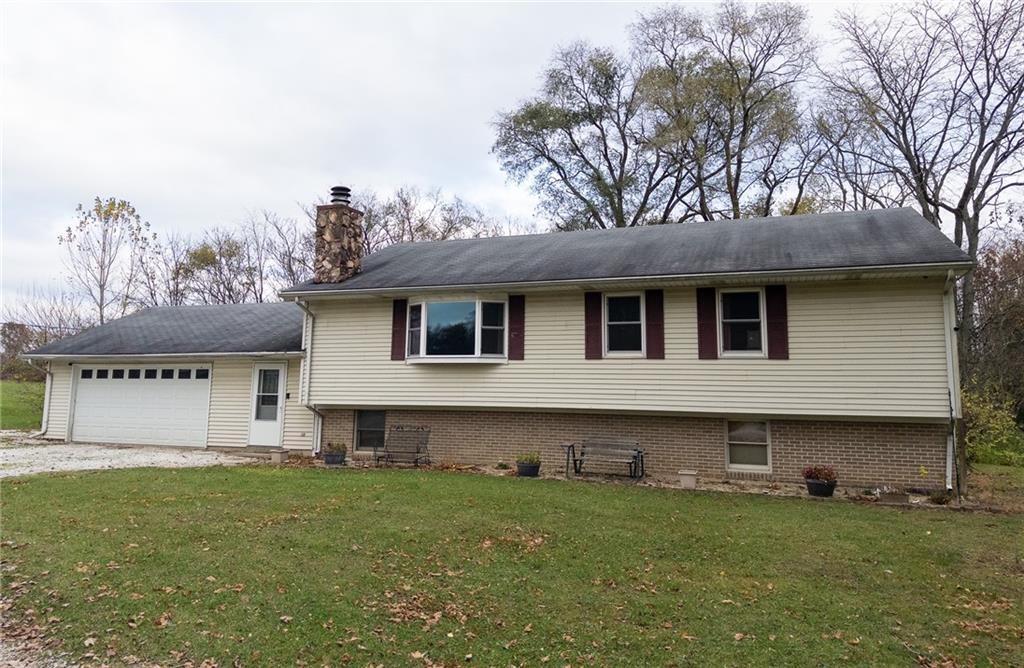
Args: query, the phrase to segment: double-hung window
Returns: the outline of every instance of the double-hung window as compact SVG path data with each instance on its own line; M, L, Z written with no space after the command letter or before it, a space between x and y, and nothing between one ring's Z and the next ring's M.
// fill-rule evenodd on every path
M770 471L770 444L768 423L761 421L727 421L727 463L729 469L752 471Z
M721 355L725 357L734 356L760 357L764 355L764 302L763 291L759 289L723 289L719 291L720 307L719 338Z
M431 358L440 359L504 358L506 354L507 308L504 301L478 300L460 300L456 301L424 301L410 304L408 314L407 351L409 358L422 360Z
M631 294L619 295L605 295L605 354L611 356L619 355L628 356L642 355L644 351L644 306L641 294Z

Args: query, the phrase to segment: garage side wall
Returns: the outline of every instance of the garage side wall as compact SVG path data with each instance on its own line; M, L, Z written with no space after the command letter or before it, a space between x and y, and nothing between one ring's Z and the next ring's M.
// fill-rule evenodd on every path
M207 443L208 447L244 447L248 444L254 361L250 359L224 359L214 361L213 366ZM299 402L300 360L292 359L288 361L282 445L286 448L312 450L313 414Z
M67 362L53 362L51 366L52 375L49 399L50 403L47 412L48 424L42 426L46 428L45 438L64 440L67 436L72 387L72 368Z

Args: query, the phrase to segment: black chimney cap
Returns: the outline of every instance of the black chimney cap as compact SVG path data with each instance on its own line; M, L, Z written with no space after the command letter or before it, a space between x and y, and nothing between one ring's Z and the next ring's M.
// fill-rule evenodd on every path
M351 198L351 188L344 186L335 186L331 188L331 204L350 204Z

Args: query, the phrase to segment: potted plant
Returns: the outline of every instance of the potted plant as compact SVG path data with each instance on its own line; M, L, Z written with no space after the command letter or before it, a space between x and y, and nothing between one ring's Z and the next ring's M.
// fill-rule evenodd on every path
M538 477L541 464L540 454L535 452L520 454L516 459L517 471L517 475L521 477Z
M345 444L336 444L328 442L323 451L323 455L324 463L328 466L342 466L345 464L347 451Z
M832 497L837 483L837 477L835 471L832 467L823 465L812 465L804 468L803 475L808 492L811 496L820 497Z

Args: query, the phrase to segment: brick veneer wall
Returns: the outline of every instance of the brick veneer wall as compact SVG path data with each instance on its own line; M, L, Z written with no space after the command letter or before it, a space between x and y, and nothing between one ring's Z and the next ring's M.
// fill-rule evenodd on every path
M772 474L746 475L726 471L725 420L719 418L461 410L387 410L387 426L405 424L431 427L430 450L434 462L492 465L500 461L512 464L518 452L539 451L546 466L562 468L565 456L558 444L594 436L620 437L639 441L647 452L647 474L673 479L679 469L695 469L703 479L756 478L799 482L802 466L812 463L836 466L842 485L891 484L938 489L945 486L946 425L940 424L855 422L811 420L770 420ZM323 442L344 443L351 447L354 433L354 410L327 410L321 435Z

